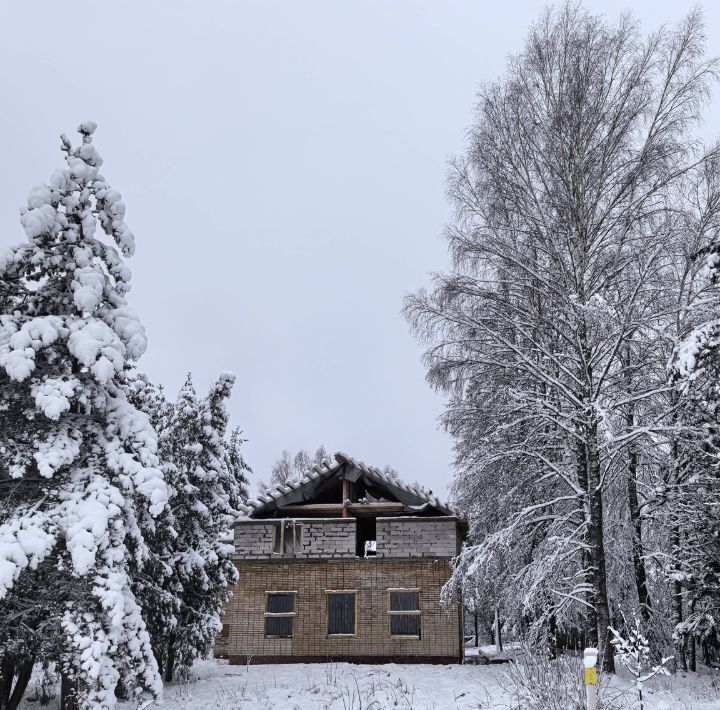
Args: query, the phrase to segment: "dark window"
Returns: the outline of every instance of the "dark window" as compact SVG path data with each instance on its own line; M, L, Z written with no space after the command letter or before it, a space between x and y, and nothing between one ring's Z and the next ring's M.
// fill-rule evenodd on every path
M293 617L279 616L281 617L266 617L265 622L265 630L266 636L273 636L287 638L292 638L293 626Z
M295 615L295 598L296 594L293 592L268 592L266 596L265 629L266 636L291 638L293 634L293 619Z
M355 609L355 602L356 594L353 592L331 592L327 594L328 616L328 635L354 635L356 618Z
M267 598L267 605L266 612L271 613L292 613L294 610L294 593L268 593Z
M391 634L394 636L420 636L420 615L390 615L390 622Z
M419 590L389 590L390 635L395 636L401 636L420 637L420 621Z
M361 557L376 556L376 519L373 517L358 517L356 520L356 556Z
M219 634L219 638L225 639L229 637L230 627L228 624L223 624Z
M419 591L390 591L390 611L419 611Z

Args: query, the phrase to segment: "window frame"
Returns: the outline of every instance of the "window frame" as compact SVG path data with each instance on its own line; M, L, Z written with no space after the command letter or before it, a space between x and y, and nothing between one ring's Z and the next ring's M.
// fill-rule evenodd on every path
M297 610L298 590L265 590L265 603L263 617L263 623L264 637L271 639L293 639L295 630L294 617L297 617ZM293 605L292 604L293 612L268 612L268 603L270 595L292 595ZM267 634L267 618L289 618L293 619L291 626L291 632L289 636L273 634Z
M292 519L280 519L273 527L272 546L271 555L277 557L294 557L302 552L303 538L303 523ZM285 552L285 533L286 529L292 529L292 551ZM276 540L279 540L279 548L276 544Z
M387 603L388 631L389 637L394 640L421 640L422 631L421 588L417 587L412 587L408 588L387 588ZM394 634L392 631L392 618L395 616L418 616L418 634ZM392 592L417 593L418 603L418 608L415 610L400 610L396 611L392 610Z
M358 603L359 589L325 589L325 625L327 638L352 638L357 636L358 624ZM329 633L329 596L339 594L352 594L354 603L354 616L353 633Z

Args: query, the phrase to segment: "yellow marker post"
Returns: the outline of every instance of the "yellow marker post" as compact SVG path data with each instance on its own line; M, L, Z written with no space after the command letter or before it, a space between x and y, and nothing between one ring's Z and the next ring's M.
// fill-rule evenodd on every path
M587 710L597 710L597 672L596 668L598 652L597 648L586 648L584 651L583 665L584 663L584 679L586 691L587 706Z

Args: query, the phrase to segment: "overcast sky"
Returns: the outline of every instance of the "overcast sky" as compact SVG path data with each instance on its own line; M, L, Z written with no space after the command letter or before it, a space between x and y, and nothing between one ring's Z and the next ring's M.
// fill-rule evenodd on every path
M137 238L130 301L147 328L150 348L139 365L173 397L189 370L203 391L219 372L232 369L238 377L231 405L232 419L249 438L245 454L257 477L264 479L282 449L314 448L321 443L381 467L388 464L444 495L451 476L451 441L436 425L443 403L426 385L418 347L400 314L404 294L428 283L428 273L448 266L446 247L439 235L448 216L443 187L447 158L462 150L478 84L501 74L507 54L519 50L529 24L543 9L545 2L359 1L250 1L0 2L0 142L4 158L0 181L0 247L23 239L17 213L31 187L47 178L62 161L58 138L89 118L100 124L94 141L104 159L103 175L125 196L128 222ZM614 18L631 8L647 30L679 19L695 2L660 0L653 2L587 2L588 7ZM720 55L720 3L705 4L710 51ZM707 137L717 135L717 101L704 131Z

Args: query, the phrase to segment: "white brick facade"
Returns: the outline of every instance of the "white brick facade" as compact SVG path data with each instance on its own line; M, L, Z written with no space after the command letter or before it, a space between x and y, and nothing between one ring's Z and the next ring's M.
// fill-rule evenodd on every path
M412 558L455 557L459 551L459 537L457 527L457 521L453 518L440 517L424 518L404 517L406 518L377 518L377 556L389 558Z
M342 519L294 519L302 528L301 546L295 554L273 554L273 529L283 521L279 520L250 520L239 522L235 528L235 554L242 559L269 559L287 557L314 559L331 559L354 558L356 554L356 523L353 517ZM459 553L459 533L456 519L449 517L405 517L385 518L379 517L376 521L377 556L387 558L452 558Z

